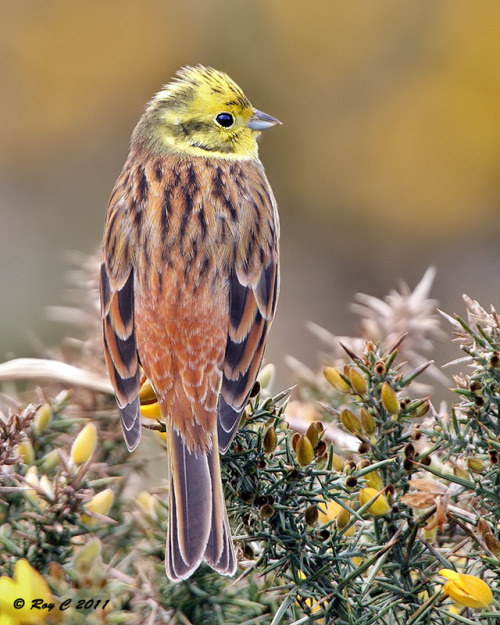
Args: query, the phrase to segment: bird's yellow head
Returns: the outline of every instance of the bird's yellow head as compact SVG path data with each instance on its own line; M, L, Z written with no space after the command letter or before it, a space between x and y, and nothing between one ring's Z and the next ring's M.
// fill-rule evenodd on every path
M133 135L133 142L145 145L156 153L212 157L228 159L252 159L258 156L257 138L261 131L280 123L274 118L253 108L251 104L237 84L226 74L214 69L198 65L194 67L187 67L177 71L177 78L166 85L151 100Z

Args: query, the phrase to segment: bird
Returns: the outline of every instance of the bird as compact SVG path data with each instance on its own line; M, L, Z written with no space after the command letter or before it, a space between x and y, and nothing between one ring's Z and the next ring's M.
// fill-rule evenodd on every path
M230 447L257 377L269 330L276 310L279 287L279 220L276 201L257 152L260 133L282 122L254 108L239 86L224 72L201 65L184 67L149 101L131 136L129 155L111 194L106 217L100 272L100 295L105 359L117 400L125 442L130 452L137 448L141 435L139 389L142 370L152 386L160 404L168 454L169 506L165 561L166 575L173 583L189 578L203 561L220 574L230 576L236 573L237 563L222 487L220 457Z

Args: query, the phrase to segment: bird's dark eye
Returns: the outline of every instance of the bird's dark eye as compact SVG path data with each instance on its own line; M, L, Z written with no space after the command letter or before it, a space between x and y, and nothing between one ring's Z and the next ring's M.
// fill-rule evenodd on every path
M217 115L215 119L217 123L221 126L225 128L227 128L231 127L234 123L234 119L232 115L230 113L222 112Z

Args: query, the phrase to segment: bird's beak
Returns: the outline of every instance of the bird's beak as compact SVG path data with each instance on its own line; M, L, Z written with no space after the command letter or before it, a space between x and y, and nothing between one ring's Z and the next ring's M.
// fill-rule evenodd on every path
M247 124L247 127L255 131L260 131L268 129L282 122L273 117L256 109L253 110L253 115Z

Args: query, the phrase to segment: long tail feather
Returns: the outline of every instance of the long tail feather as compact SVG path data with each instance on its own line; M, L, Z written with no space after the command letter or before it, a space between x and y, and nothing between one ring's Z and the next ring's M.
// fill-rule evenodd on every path
M209 466L212 484L212 494L213 498L212 509L211 529L203 559L215 570L222 574L231 576L236 572L237 562L234 550L233 545L223 492L220 471L219 451L216 444L213 449L209 452L208 457Z
M196 454L189 452L181 436L171 428L167 433L167 440L170 456L170 503L166 563L167 574L172 581L186 579L198 567L203 557L210 532L212 513L212 493L211 478L207 456L201 453Z
M178 581L188 578L196 569L203 559L215 570L224 575L234 575L237 566L223 494L220 471L218 446L215 440L213 449L205 453L191 453L187 448L182 437L171 427L167 429L167 442L170 454L170 490L169 521L165 564L168 577L173 581Z

